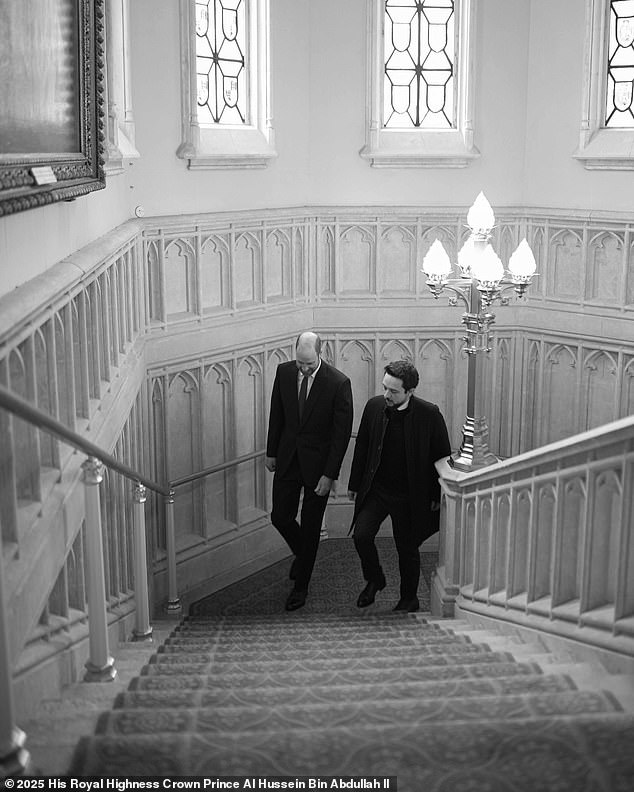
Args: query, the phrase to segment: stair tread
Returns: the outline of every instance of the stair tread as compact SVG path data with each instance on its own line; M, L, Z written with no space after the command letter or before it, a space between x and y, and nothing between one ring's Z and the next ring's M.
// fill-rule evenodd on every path
M149 702L164 707L168 701L174 702L173 706L218 706L253 702L273 706L286 700L301 702L339 702L344 696L352 695L359 699L386 699L426 697L473 697L495 695L519 695L546 692L565 692L577 689L569 676L536 674L516 675L505 677L455 680L407 681L384 681L380 683L333 683L308 687L304 685L270 686L207 689L203 688L187 689L182 688L154 689L135 688L119 694L115 703L116 708L144 706Z
M427 667L510 662L514 660L510 653L481 651L471 651L458 654L394 655L360 656L356 657L344 656L328 657L327 652L322 656L291 658L284 660L279 658L247 659L243 658L220 660L214 657L191 655L189 660L184 656L157 655L152 658L156 662L151 662L143 668L142 675L164 675L213 673L217 677L230 677L239 674L296 673L345 672L381 670L386 674L398 673L408 669L419 671Z
M454 645L477 644L468 638L439 634L427 637L393 634L368 637L355 631L355 633L317 637L308 635L291 640L286 638L274 641L254 637L247 634L237 636L222 634L206 637L202 636L188 637L175 636L167 639L161 647L161 651L177 651L177 647L209 646L221 651L239 650L244 651L254 651L259 648L270 648L273 643L275 650L307 648L312 650L321 645L330 649L351 646L362 640L365 646L387 647L392 646L417 647L427 645Z
M261 648L254 649L231 645L227 648L210 647L207 651L186 650L182 647L170 649L156 653L150 659L150 664L177 664L190 665L211 662L221 665L229 663L253 663L274 662L283 667L285 663L323 661L335 664L338 660L384 658L390 662L395 658L401 658L402 664L419 661L425 662L445 657L460 657L464 655L495 656L509 657L510 652L492 651L486 645L465 644L423 644L419 646L403 645L378 646L364 644L360 647L356 645L326 647L322 645L310 649L290 647L285 649L274 646L267 649Z
M610 713L570 717L483 721L476 729L472 721L416 724L404 731L400 726L383 724L339 726L301 730L281 730L196 734L187 733L122 736L99 735L79 742L71 770L71 775L145 775L252 776L303 776L310 767L310 775L397 775L399 788L412 789L438 788L439 779L451 776L442 788L478 788L478 781L492 776L479 774L494 772L495 778L504 779L505 788L517 790L544 789L543 767L549 767L549 777L566 779L567 789L588 789L588 779L596 779L597 768L601 768L601 789L628 789L624 782L634 780L634 716Z
M419 613L398 612L390 611L378 613L367 610L359 609L349 613L332 612L312 613L301 612L292 614L283 612L272 614L264 614L250 613L243 615L238 614L220 615L202 615L190 614L183 619L183 624L212 622L217 623L225 622L232 625L244 623L249 624L256 622L269 624L274 623L284 624L289 626L302 624L317 625L321 623L345 623L349 622L366 623L383 623L395 624L399 622L416 622L442 628L442 624L437 620L433 620Z
M543 717L562 717L623 711L611 694L588 691L567 691L504 696L434 698L363 700L359 699L295 704L285 703L271 705L251 702L243 705L169 708L152 707L132 710L116 709L100 716L97 733L120 734L199 731L210 732L294 729L307 729L345 725L400 722L403 728L426 722L436 723L499 719L529 719Z
M136 677L130 684L139 688L165 688L169 686L188 688L224 688L230 685L241 686L277 686L281 687L294 684L344 684L368 682L380 683L386 676L384 667L373 669L349 669L310 671L301 670L263 673L207 674L196 673L180 674L180 667L174 667L173 673L149 674ZM541 669L536 663L502 662L478 663L454 665L429 665L421 668L391 669L389 676L392 681L416 681L476 678L506 676L541 673ZM146 666L145 670L158 668L158 666Z

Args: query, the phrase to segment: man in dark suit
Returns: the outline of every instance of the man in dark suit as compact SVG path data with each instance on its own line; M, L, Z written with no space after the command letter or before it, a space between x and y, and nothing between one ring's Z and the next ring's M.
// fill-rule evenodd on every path
M351 433L353 414L353 406L350 379L320 358L321 340L314 332L303 332L296 341L296 360L278 365L272 393L265 464L268 470L274 473L272 497L272 522L289 546L295 557L289 574L295 585L286 602L286 610L294 610L304 605L319 543L323 517L333 482L338 476ZM300 523L296 522L301 491L303 495Z
M353 522L354 542L361 561L363 575L367 583L357 600L358 607L366 607L374 602L376 594L387 586L375 544L375 537L384 519L390 515L399 562L400 582L400 599L394 610L412 612L420 609L417 595L420 573L420 544L439 529L440 488L435 463L448 457L451 451L445 421L437 406L412 395L420 379L417 370L410 361L400 360L387 365L384 370L383 387L384 395L371 398L365 406L357 435L347 494L355 503Z

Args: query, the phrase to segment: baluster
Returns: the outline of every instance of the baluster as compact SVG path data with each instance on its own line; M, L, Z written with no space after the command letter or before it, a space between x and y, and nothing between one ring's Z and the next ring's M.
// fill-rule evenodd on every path
M87 672L84 677L84 681L112 681L116 675L113 658L109 654L108 629L106 604L104 560L99 485L103 480L103 464L94 457L89 457L82 465L85 490L86 534L87 591L89 626L89 658L86 663Z
M145 515L146 489L144 485L136 483L134 493L134 548L135 554L134 558L135 580L136 614L136 626L133 633L134 640L151 640L153 630L149 618L149 600L147 574L147 557Z
M0 548L3 543L18 542L17 493L16 460L16 454L13 425L14 419L10 412L0 409L0 446L2 450L2 467L0 477L0 537ZM0 360L0 385L7 388L7 360Z
M431 612L435 618L450 618L454 616L455 603L460 590L460 571L464 560L461 555L462 496L458 481L465 476L461 472L453 470L444 464L441 474L441 484L442 496L440 522L439 551L438 565L432 578L431 591Z
M11 661L10 659L6 607L4 599L4 583L3 579L4 567L2 556L0 554L0 699L3 703L3 710L0 719L0 779L26 773L30 764L30 755L24 747L26 734L15 725L15 708L13 695Z
M177 615L181 613L181 604L178 595L177 585L176 562L175 530L174 523L174 491L171 489L170 494L166 499L166 540L168 583L168 595L167 612L171 615Z

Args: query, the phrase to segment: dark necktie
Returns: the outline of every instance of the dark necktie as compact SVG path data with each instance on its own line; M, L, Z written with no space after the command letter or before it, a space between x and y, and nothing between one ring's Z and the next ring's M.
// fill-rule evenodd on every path
M307 394L308 376L303 375L300 387L298 401L299 418L302 419L302 417L306 401Z

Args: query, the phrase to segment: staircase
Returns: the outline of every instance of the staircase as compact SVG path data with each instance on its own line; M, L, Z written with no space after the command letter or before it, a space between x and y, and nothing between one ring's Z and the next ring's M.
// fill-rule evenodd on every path
M465 622L435 622L421 615L377 612L324 613L199 615L183 620L107 712L100 715L94 735L80 739L69 773L84 776L397 776L399 792L427 790L492 792L553 790L617 792L634 789L634 714L625 710L614 693L591 685L575 682L574 663L562 664L542 647L518 644L515 638L474 631Z

